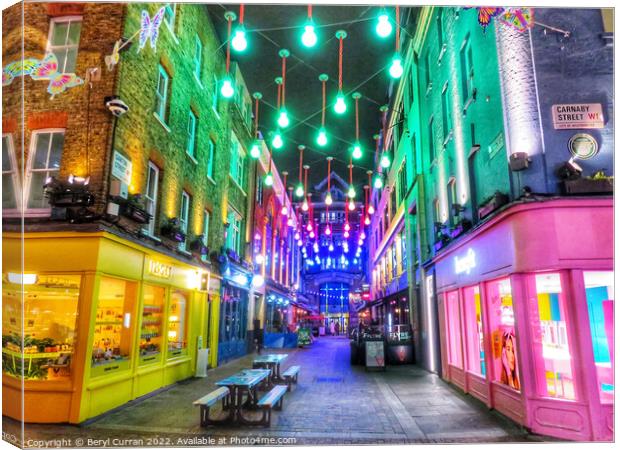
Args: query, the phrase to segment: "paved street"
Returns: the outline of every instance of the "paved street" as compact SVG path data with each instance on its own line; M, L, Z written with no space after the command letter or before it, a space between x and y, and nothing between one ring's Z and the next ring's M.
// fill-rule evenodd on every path
M192 406L192 401L214 389L214 382L241 369L251 367L251 355L210 371L208 379L193 379L174 386L149 398L128 405L81 426L59 425L29 425L26 429L26 439L55 439L61 436L75 443L78 438L85 439L158 439L157 443L167 445L202 445L207 437L215 438L215 443L242 445L249 442L231 440L232 436L249 438L268 437L294 439L279 442L285 444L355 444L461 442L501 442L539 440L494 412L490 412L478 401L459 393L435 376L413 366L389 367L386 372L366 372L363 367L352 367L349 362L349 342L346 338L325 338L316 341L310 348L290 350L285 366L296 364L302 366L298 384L285 398L283 411L274 413L271 428L210 428L206 430L200 427L198 410ZM5 418L4 431L16 435L18 423Z

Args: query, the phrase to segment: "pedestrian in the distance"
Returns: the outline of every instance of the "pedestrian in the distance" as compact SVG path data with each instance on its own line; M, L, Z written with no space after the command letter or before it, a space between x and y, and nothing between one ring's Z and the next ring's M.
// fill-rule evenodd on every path
M340 329L340 325L339 322L336 322L335 326L335 330L336 336L339 336Z
M332 336L335 335L335 324L333 320L330 324L330 333Z

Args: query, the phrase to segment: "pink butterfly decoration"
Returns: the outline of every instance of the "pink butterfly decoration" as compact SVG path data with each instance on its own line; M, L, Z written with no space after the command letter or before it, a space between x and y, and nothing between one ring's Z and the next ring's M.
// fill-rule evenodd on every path
M142 13L141 28L139 34L139 43L138 52L145 46L146 42L150 37L150 44L152 49L155 49L159 31L158 31L164 17L165 7L161 7L152 19L152 21L147 11L143 10Z

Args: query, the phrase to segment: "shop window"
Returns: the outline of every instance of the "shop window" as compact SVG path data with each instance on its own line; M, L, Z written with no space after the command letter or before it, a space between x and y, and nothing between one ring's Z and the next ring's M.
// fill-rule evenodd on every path
M613 403L614 397L614 327L613 313L614 295L613 271L600 272L584 272L584 279L589 317L590 329L592 340L594 359L597 375L597 381L601 403Z
M153 286L145 284L143 290L143 300L142 317L140 339L140 348L141 364L159 361L162 350L163 342L163 316L165 300L165 288Z
M515 331L515 322L510 279L506 278L487 283L487 293L489 317L489 323L491 331L492 347L492 360L494 380L499 382L516 390L521 390L517 353L517 343Z
M187 343L186 339L187 331L187 297L185 293L181 291L176 291L171 294L168 316L168 329L167 333L168 343L168 358L178 357L187 353Z
M50 26L50 32L47 52L54 54L58 61L58 73L75 73L77 56L82 22L80 17L63 17L52 19Z
M23 286L19 274L7 274L2 281L2 364L3 374L19 378L54 381L68 380L71 375L72 358L74 353L78 301L80 290L80 276L72 275L32 275L31 283L24 275ZM16 275L20 280L11 279Z
M464 335L467 351L466 369L471 372L486 377L486 371L484 345L484 338L482 322L482 313L480 291L478 286L464 288L463 292L464 320L466 329Z
M47 179L58 175L63 151L64 139L64 130L58 131L37 131L32 133L32 139L31 150L28 158L27 171L27 188L25 197L27 200L27 211L34 212L40 212L44 211L49 214L49 204L44 192L44 186Z
M3 210L13 210L17 209L18 201L19 186L17 174L17 166L12 136L9 134L4 134L2 137L2 206Z
M102 277L100 283L95 322L92 355L91 376L97 376L130 368L129 363L132 345L131 327L132 317L136 295L136 284L117 279Z
M458 291L451 291L446 294L446 302L445 306L448 341L448 360L450 364L459 368L463 368L463 362L461 342L462 342L462 336L460 315L459 306L459 298Z
M560 275L556 273L535 275L535 282L537 302L530 303L531 324L534 338L532 347L536 369L539 394L543 396L567 399L575 399L575 390L571 364L571 357L566 326L566 299L562 289Z

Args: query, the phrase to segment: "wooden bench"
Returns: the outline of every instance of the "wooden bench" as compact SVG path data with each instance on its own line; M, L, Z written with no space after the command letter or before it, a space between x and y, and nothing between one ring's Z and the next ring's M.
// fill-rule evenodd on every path
M200 418L201 426L206 427L211 423L215 423L219 422L211 419L209 419L209 409L215 405L221 398L223 409L228 409L230 402L230 392L228 387L221 387L193 402L193 406L200 406Z
M287 388L290 392L292 383L297 383L298 379L298 375L300 370L300 366L290 366L282 375L284 379L285 379L287 383Z
M258 408L263 410L263 416L260 423L270 428L271 417L271 413L272 409L282 410L284 394L287 392L287 388L285 386L277 385L261 398L258 403Z

